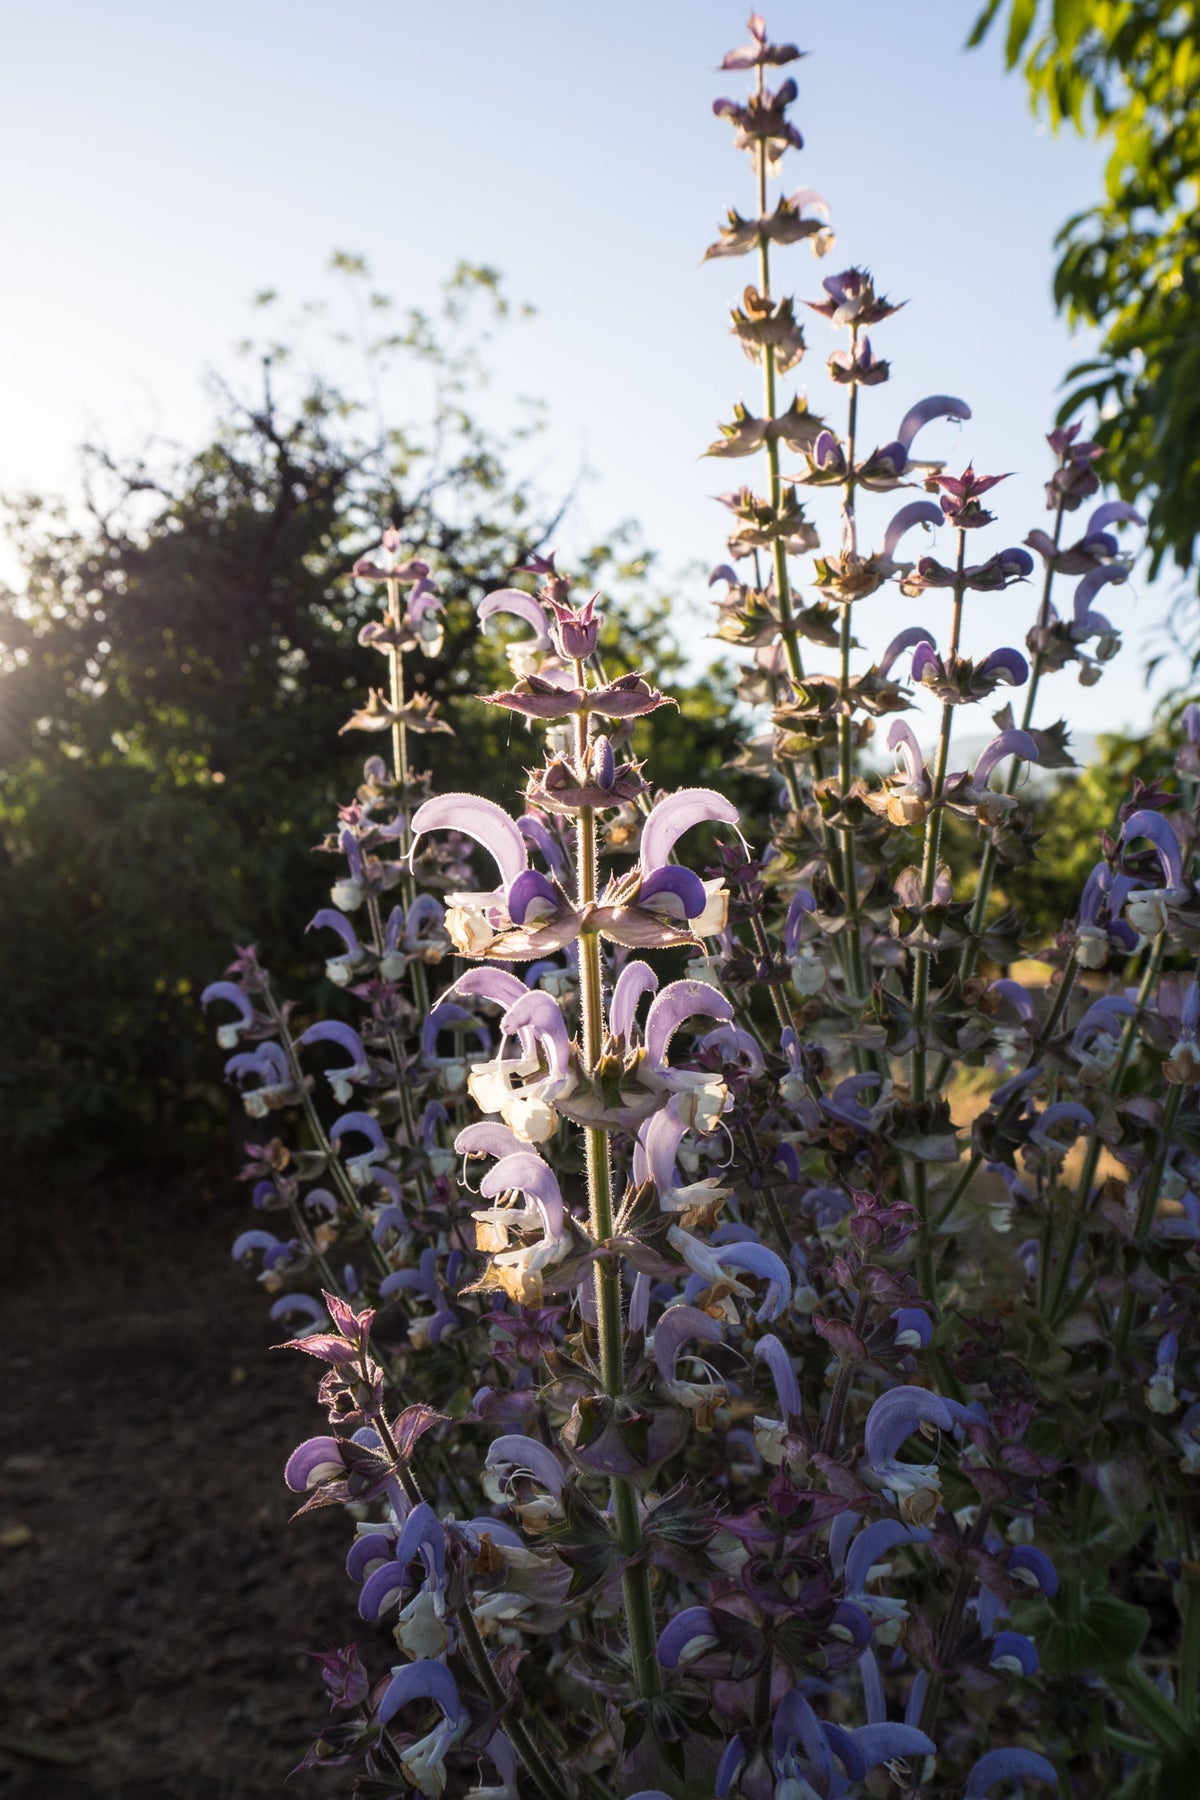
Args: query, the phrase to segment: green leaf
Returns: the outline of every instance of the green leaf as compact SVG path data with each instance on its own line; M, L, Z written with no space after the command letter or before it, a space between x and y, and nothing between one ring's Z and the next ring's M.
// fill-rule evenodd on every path
M1054 1602L1036 1608L1037 1617L1026 1616L1024 1627L1038 1640L1041 1663L1047 1675L1100 1674L1121 1672L1140 1649L1149 1628L1149 1616L1144 1609L1130 1604L1105 1591L1081 1591L1077 1584L1065 1584Z
M1068 52L1076 45L1087 23L1089 11L1088 0L1053 0L1052 23L1059 51Z
M1014 0L1006 43L1006 66L1011 70L1016 64L1034 25L1037 9L1037 0Z
M1000 10L1003 0L988 0L985 8L976 20L966 43L966 48L975 48L982 42Z
M1200 1793L1200 1745L1193 1743L1180 1752L1164 1761L1159 1768L1155 1784L1151 1791L1154 1800L1177 1800L1180 1796Z

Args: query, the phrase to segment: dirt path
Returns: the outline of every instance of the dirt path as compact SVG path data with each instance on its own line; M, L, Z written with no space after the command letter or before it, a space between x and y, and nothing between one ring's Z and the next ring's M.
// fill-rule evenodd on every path
M41 1248L61 1244L4 1303L8 1381L0 1425L0 1791L6 1800L252 1800L285 1794L297 1800L344 1791L336 1774L286 1777L326 1718L317 1670L303 1652L355 1638L354 1590L340 1569L350 1536L344 1515L331 1512L288 1524L295 1503L282 1484L282 1466L294 1443L323 1429L309 1360L271 1352L265 1298L224 1260L224 1247L241 1217L236 1198L147 1193L75 1196L42 1214Z

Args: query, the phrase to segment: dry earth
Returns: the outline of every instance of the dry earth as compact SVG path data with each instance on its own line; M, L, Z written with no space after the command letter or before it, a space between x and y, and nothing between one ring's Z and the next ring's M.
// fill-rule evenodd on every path
M240 1195L141 1176L48 1198L31 1182L7 1201L10 1269L4 1333L9 1380L0 1431L0 1792L5 1800L248 1800L281 1795L307 1800L344 1789L335 1774L286 1777L326 1718L318 1672L303 1652L355 1638L354 1591L342 1572L348 1525L339 1513L288 1521L294 1505L280 1474L294 1443L323 1429L313 1396L317 1371L308 1359L273 1352L264 1296L227 1262L226 1246L243 1218Z

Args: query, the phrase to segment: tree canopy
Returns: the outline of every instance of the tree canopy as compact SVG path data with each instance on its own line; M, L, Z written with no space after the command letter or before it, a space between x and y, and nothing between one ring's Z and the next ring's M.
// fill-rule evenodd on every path
M329 872L310 850L333 825L372 743L338 733L376 669L356 639L370 602L349 577L354 561L393 523L409 550L431 560L448 601L445 643L417 676L458 735L436 737L439 788L491 783L507 795L523 761L522 727L465 696L503 684L502 650L479 633L472 601L506 581L555 531L564 499L542 500L513 474L513 439L489 435L465 404L481 375L477 347L508 309L494 272L464 265L450 281L438 316L410 313L396 326L378 295L364 305L385 327L368 346L361 398L300 367L283 343L266 344L249 395L222 381L211 439L195 450L137 458L93 448L84 456L88 503L81 517L28 497L12 508L16 540L27 575L21 591L0 594L0 971L7 1029L0 1047L0 1103L6 1137L29 1142L86 1122L88 1132L210 1122L221 1097L195 1000L238 942L256 941L282 977L307 982L318 956L298 965L304 923L327 899ZM671 603L650 588L649 559L620 531L587 555L581 574L613 594L613 667L651 658L660 676L681 675L667 624ZM731 753L736 729L712 684L696 681L686 692L687 716L655 733L658 780L694 779ZM380 425L373 375L387 358L402 363L420 420ZM361 287L366 272L346 257L341 263Z
M1108 449L1104 473L1127 498L1147 503L1152 574L1169 562L1185 572L1196 569L1200 529L1200 32L1192 0L990 0L971 31L971 45L1004 29L1006 65L1024 73L1035 108L1053 125L1094 133L1109 149L1103 198L1065 221L1058 238L1055 300L1071 321L1100 331L1096 352L1070 369L1059 422L1095 407L1098 437ZM1190 605L1185 624L1194 654L1200 650L1200 627Z

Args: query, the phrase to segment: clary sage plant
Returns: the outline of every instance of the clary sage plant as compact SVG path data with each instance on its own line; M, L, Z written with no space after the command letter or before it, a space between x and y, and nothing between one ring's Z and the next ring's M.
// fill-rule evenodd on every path
M1051 432L1046 521L1013 549L989 532L998 477L925 460L924 446L970 409L951 395L893 407L883 345L893 305L861 267L830 273L803 302L776 287L776 264L797 244L827 258L835 241L820 197L771 185L802 139L792 120L794 46L773 43L758 15L724 64L750 91L715 102L754 178L707 255L750 262L732 328L762 377L761 417L740 405L709 452L754 472L730 494L729 560L715 571L718 637L744 651L745 767L762 779L755 825L716 789L655 790L652 715L669 702L648 673L609 677L597 648L601 613L546 556L481 601L479 621L506 633L512 685L480 699L529 723L531 770L514 808L438 786L409 753L444 729L410 675L441 634L437 575L392 528L354 570L382 599L361 640L384 659L387 679L349 723L382 742L325 846L338 862L330 903L309 924L355 1017L298 1026L250 948L205 995L251 1120L280 1119L246 1150L258 1225L235 1243L296 1349L320 1360L328 1428L293 1450L285 1477L308 1509L341 1506L360 1628L319 1659L332 1716L303 1761L357 1796L836 1800L843 1796L1183 1796L1200 1791L1200 1381L1197 1322L1200 1164L1196 852L1200 710L1183 712L1175 776L1138 787L1100 838L1078 908L1052 943L1031 943L995 896L1007 872L1039 854L1026 766L1066 767L1067 729L1046 710L1046 683L1070 668L1091 684L1119 646L1099 596L1127 580L1132 506L1099 499L1098 449L1072 429ZM854 637L862 609L905 598L918 618L869 666ZM812 334L834 387L828 420L784 389ZM971 607L1017 638L974 661L959 646ZM822 547L805 508L815 487L838 497L841 535ZM982 705L995 709L992 740L968 767L955 743ZM942 854L949 817L978 845L965 887ZM905 716L919 688L936 699L933 737Z

